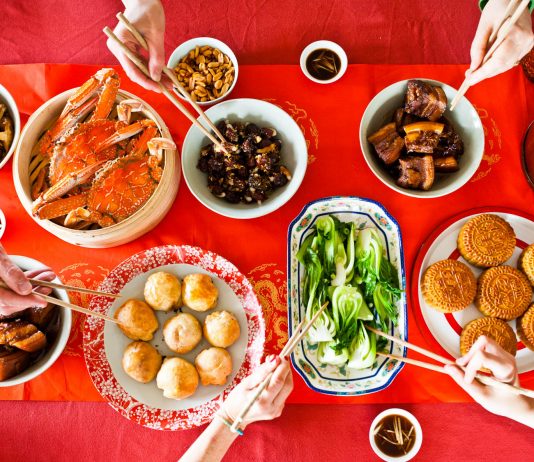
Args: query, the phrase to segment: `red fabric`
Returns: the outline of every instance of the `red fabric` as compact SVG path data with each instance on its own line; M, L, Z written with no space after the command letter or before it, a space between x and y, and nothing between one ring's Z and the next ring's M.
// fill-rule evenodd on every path
M167 19L165 47L168 56L181 42L193 37L212 36L222 40L230 46L242 64L261 64L265 63L288 64L297 63L302 50L308 43L320 39L330 39L338 42L346 49L350 63L466 63L469 59L469 49L480 15L477 0L308 0L304 2L300 0L240 0L211 2L191 0L163 0ZM105 47L104 26L114 27L116 22L115 14L124 8L119 0L74 1L70 0L11 0L2 2L0 20L0 64L39 62L92 63L115 64L114 58Z
M203 429L198 429L176 433L145 429L121 417L104 403L65 403L19 402L15 403L0 403L2 442L0 460L9 462L56 461L88 460L93 462L124 461L175 461L189 446ZM383 405L344 406L340 405L288 405L280 418L274 421L258 423L247 427L245 436L238 438L223 461L321 461L353 462L379 460L372 451L368 438L369 426L376 415L387 407ZM500 462L532 460L534 448L531 429L509 420L490 414L475 404L429 404L422 406L400 406L414 414L420 422L423 430L423 445L416 460L438 462L445 461L464 462L485 461Z

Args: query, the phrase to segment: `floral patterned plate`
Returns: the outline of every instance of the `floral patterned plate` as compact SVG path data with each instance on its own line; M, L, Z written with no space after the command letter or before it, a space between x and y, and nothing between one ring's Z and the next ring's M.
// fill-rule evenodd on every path
M216 309L230 310L237 318L241 327L241 335L237 342L228 349L233 361L233 373L229 378L226 386L199 386L195 394L189 398L178 401L165 398L154 381L143 385L125 374L121 365L123 350L131 342L114 323L106 323L97 317L87 317L84 329L84 354L88 370L95 387L114 409L127 418L149 428L163 430L178 430L194 428L210 421L224 399L240 380L251 373L261 362L265 338L265 326L261 307L250 283L230 262L212 252L189 246L162 246L143 251L129 258L112 270L100 287L102 291L122 294L121 298L114 300L104 297L93 297L90 308L101 313L110 315L129 298L143 298L143 287L149 275L158 270L168 271L181 278L190 273L204 273L210 275L219 290L219 301ZM151 342L163 356L177 356L165 346L162 336L162 324L176 313L156 312L160 326ZM201 343L190 353L180 356L192 362L201 350L209 346L204 338ZM190 312L202 322L208 313Z
M343 222L355 222L357 230L372 226L377 228L386 245L388 257L398 270L401 289L405 290L405 274L402 241L399 225L383 206L372 200L355 197L328 197L309 203L291 223L288 232L288 323L289 337L303 318L304 312L300 298L304 275L304 271L296 256L302 242L310 232L317 218L327 214L333 214ZM316 350L317 346L304 339L292 354L291 359L295 368L310 388L321 393L336 395L356 395L377 392L387 387L403 367L403 363L381 357L378 357L374 368L360 371L347 368L321 364L317 359ZM406 296L404 291L398 303L399 317L398 326L391 326L390 333L406 340L408 336ZM389 343L388 350L391 354L406 356L406 349Z

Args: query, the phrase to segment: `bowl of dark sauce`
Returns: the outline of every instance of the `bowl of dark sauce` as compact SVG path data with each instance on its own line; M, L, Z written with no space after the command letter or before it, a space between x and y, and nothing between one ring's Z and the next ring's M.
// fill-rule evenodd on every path
M523 141L521 157L522 168L528 182L532 189L534 189L534 121L532 121L525 134Z
M303 72L309 79L317 83L325 84L334 82L340 79L344 74L348 65L348 61L346 53L339 45L334 42L323 40L310 43L303 51L300 58L300 65Z
M383 460L387 462L391 462L395 461L404 462L411 460L418 452L422 443L422 430L420 425L416 418L410 413L402 409L393 408L382 412L372 422L369 435L371 446L375 453Z

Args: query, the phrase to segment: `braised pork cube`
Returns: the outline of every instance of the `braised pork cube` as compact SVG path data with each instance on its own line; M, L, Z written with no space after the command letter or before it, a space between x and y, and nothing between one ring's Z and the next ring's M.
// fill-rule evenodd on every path
M424 154L433 154L440 140L440 135L444 129L444 125L438 123L424 121L426 122L418 122L403 126L403 128L406 134L404 141L408 152L412 152Z
M428 84L422 81L416 80L409 80L404 107L405 112L433 121L437 121L443 114L447 105L447 98L442 88Z
M397 134L395 123L393 122L383 127L372 135L368 137L368 141L373 145L379 157L386 165L390 165L396 162L399 158L404 147L404 140Z
M462 140L458 134L454 130L450 124L446 124L444 130L440 136L440 140L436 149L434 152L434 157L448 157L452 156L457 159L463 154L464 150L464 145Z
M395 111L393 118L396 126L397 132L401 134L404 132L404 126L425 120L412 114L408 114L402 107Z
M397 180L397 184L402 187L411 189L428 190L432 187L435 175L433 157L429 155L421 157L417 156L410 156L399 159L399 165L400 175Z
M434 163L435 171L441 173L450 173L458 171L459 167L457 159L453 156L449 156L447 157L439 157L434 159Z

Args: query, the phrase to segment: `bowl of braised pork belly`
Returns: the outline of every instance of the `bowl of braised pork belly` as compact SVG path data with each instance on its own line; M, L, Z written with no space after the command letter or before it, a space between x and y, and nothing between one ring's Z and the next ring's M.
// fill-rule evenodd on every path
M454 192L468 182L476 171L482 159L484 148L484 133L481 121L476 110L464 96L452 112L447 108L458 91L448 85L437 81L425 79L411 79L398 82L383 89L371 100L364 113L360 126L360 144L366 162L376 176L385 184L396 191L408 196L427 198L439 197Z
M72 322L72 315L70 311L50 303L44 308L29 308L11 315L0 315L0 388L22 384L39 376L54 364L65 348L69 338ZM43 264L30 258L21 256L9 256L13 263L25 271L43 268ZM64 290L54 289L50 296L69 303L68 295ZM60 283L57 277L53 282Z

